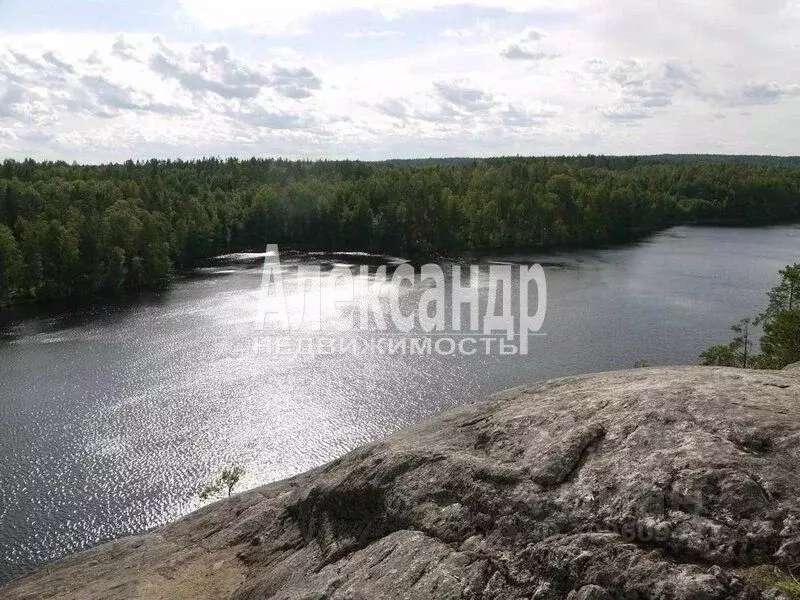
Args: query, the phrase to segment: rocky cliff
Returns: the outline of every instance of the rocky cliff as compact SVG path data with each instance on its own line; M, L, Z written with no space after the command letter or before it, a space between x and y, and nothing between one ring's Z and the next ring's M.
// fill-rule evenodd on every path
M541 600L560 599L751 599L791 597L791 568L800 572L800 370L765 372L689 367L645 369L562 379L511 390L361 448L317 470L210 505L169 526L135 537L116 541L60 561L1 590L0 598L187 598L344 600L409 599Z

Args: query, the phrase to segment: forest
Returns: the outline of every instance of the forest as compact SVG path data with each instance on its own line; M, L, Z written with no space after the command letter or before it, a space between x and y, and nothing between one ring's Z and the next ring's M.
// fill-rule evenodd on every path
M754 225L800 221L800 172L789 159L726 160L722 157L692 160L673 157L584 157L465 159L387 162L208 159L192 161L155 160L92 166L65 163L5 160L0 167L0 305L27 300L85 297L95 294L158 289L168 285L173 275L220 253L263 248L267 242L305 250L360 250L421 259L481 250L604 245L634 239L674 224L705 222Z

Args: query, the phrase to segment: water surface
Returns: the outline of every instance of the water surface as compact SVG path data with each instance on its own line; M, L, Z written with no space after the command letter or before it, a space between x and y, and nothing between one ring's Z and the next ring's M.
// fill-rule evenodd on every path
M262 270L252 256L232 257L177 283L168 293L137 303L14 321L5 325L0 340L0 584L44 562L112 538L158 526L197 507L195 489L229 463L242 463L248 470L242 487L251 487L309 469L402 426L515 385L556 376L630 367L639 359L655 364L692 364L708 345L726 341L729 323L757 312L782 266L800 259L800 227L755 229L677 227L632 246L604 250L492 257L498 261L543 263L547 274L549 298L544 337L532 338L529 356L277 356L253 353L253 325ZM331 256L294 256L293 261L331 263ZM336 256L335 263L376 262L374 258Z

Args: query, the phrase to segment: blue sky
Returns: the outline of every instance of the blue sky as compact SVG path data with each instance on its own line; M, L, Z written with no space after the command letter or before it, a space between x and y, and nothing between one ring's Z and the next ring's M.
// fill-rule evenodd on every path
M405 0L309 0L275 4L261 0L85 1L0 0L0 155L98 162L136 158L217 155L379 159L393 157L465 155L699 152L797 154L800 128L800 7L797 0L708 0L704 2L633 0Z

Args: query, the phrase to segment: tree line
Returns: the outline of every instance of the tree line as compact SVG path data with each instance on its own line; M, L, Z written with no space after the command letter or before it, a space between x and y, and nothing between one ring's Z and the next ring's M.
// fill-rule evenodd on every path
M633 239L673 224L703 221L760 224L800 220L800 170L774 165L627 157L590 156L545 158L516 157L475 160L389 162L208 159L193 161L156 160L92 166L56 162L4 161L0 166L0 304L22 299L49 299L165 287L173 274L218 253L262 247L268 242L310 250L361 250L422 259L472 250L517 249L571 245L596 246Z

